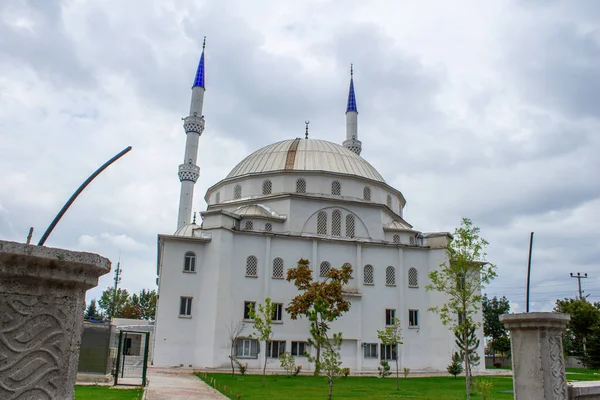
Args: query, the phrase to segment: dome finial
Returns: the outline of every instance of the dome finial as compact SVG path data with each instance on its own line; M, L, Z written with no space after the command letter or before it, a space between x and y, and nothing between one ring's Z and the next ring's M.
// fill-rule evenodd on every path
M206 46L206 36L204 36L203 39L203 52Z
M309 125L310 121L308 120L306 120L305 123L305 139L308 139L309 131Z
M351 63L350 66L351 67L350 69L351 75L351 79L353 76L353 63Z

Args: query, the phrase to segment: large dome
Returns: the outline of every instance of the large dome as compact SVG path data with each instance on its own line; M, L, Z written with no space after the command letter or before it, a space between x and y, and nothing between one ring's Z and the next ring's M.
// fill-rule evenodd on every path
M373 166L358 155L342 146L325 140L307 139L293 139L275 143L262 148L251 154L243 160L228 174L227 178L232 178L257 173L288 170L303 171L322 171L354 175L378 181L385 182L383 178Z

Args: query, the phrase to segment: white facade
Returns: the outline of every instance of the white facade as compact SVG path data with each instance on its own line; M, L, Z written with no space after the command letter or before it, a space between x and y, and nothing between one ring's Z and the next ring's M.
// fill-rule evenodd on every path
M319 280L322 267L350 264L355 272L345 291L352 308L332 325L331 332L343 332L342 363L354 372L376 371L383 354L377 338L377 330L385 327L389 309L402 321L404 339L399 351L400 366L416 370L445 370L455 349L453 335L428 308L443 301L442 294L426 291L427 275L445 260L445 246L450 237L449 233L421 233L402 218L406 201L401 192L388 185L377 171L352 148L317 139L291 139L267 146L255 152L238 164L226 178L208 189L205 198L209 208L202 213L202 225L185 224L174 235L158 235L158 264L159 288L154 357L154 365L211 368L228 367L230 346L227 327L233 322L246 321L245 337L253 332L252 322L244 320L245 302L262 302L268 297L285 308L298 292L293 284L283 279L301 258L310 260L314 280ZM286 351L298 350L296 342L305 342L310 334L307 319L292 320L284 311L280 321L274 321L273 341L279 341ZM268 368L279 369L278 355L283 349L272 348L267 354L261 343L258 355L255 343L245 339L238 342L237 355L251 368L260 368L266 354L269 358ZM306 358L299 354L295 360L306 372L312 369ZM355 102L351 111L352 119L357 115Z

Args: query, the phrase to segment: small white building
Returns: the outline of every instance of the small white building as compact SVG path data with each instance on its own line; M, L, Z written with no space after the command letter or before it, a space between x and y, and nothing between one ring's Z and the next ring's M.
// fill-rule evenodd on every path
M294 268L301 257L310 261L315 280L321 280L330 268L350 264L355 272L345 291L351 303L351 310L333 323L331 331L343 333L342 364L355 372L376 371L381 359L393 359L391 350L380 345L376 332L396 317L402 321L404 341L399 350L399 365L414 370L445 370L455 348L453 335L428 308L444 300L441 294L424 290L428 274L446 260L444 246L451 237L448 233L424 233L412 227L402 216L406 201L401 191L390 186L368 161L360 157L361 143L358 139L356 102L352 75L346 114L346 139L342 145L307 137L291 139L265 146L246 157L222 180L209 188L205 196L208 206L199 225L191 219L193 188L200 172L196 162L198 140L204 128L202 109L204 93L204 50L193 87L190 115L183 120L187 138L184 162L178 169L182 185L178 227L174 235L158 235L158 257L159 295L155 333L154 365L163 366L191 366L201 368L229 367L230 344L227 327L233 322L248 322L243 338L236 345L236 356L251 368L259 368L266 357L271 359L267 368L279 368L279 355L285 351L293 353L305 371L313 368L303 356L309 334L309 322L304 318L292 321L284 308L298 292L293 284L285 280L288 268ZM273 323L273 339L266 352L255 340L247 337L254 330L247 312L249 303L262 302L268 297L279 304Z

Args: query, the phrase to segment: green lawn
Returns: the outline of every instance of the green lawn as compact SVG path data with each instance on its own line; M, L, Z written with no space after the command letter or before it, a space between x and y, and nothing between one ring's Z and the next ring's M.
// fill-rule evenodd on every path
M114 389L110 387L102 386L75 386L75 400L141 400L143 395L143 391L141 388L127 389Z
M566 370L566 376L568 381L587 381L600 380L600 370L586 370L582 368L570 368Z
M350 377L337 380L334 385L333 398L346 400L359 399L399 399L403 398L443 400L456 400L464 398L464 378L442 377L400 379L400 390L396 392L394 378L380 379L376 377ZM216 388L234 400L233 394L242 395L242 400L281 400L296 399L300 400L327 399L328 385L324 377L303 376L293 377L268 375L266 388L261 385L262 375L234 376L223 374L199 374L199 376L210 384L214 378ZM494 384L492 395L492 399L513 399L513 395L509 393L501 393L512 389L512 377L485 377ZM479 399L478 395L472 399Z

